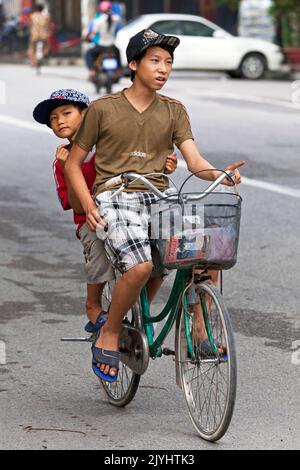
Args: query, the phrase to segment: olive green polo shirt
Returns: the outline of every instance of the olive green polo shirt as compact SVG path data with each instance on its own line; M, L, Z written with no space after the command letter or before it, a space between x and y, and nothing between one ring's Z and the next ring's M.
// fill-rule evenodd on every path
M135 109L123 92L116 93L102 97L93 102L87 110L81 125L75 138L75 142L84 150L88 152L96 145L96 154L95 161L96 177L94 185L94 196L106 190L104 185L107 180L122 173L130 171L145 175L149 173L164 173L167 156L174 152L174 143L178 148L185 141L193 138L189 119L186 109L179 101L157 94L154 100L146 110L141 113ZM152 175L147 178L159 189L163 192L168 186L168 179L163 176ZM128 191L147 191L143 184L138 182L129 186Z

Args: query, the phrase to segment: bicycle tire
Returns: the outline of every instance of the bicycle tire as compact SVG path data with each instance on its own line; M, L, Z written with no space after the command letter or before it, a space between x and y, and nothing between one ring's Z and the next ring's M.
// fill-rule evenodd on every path
M192 357L188 349L188 344L184 314L182 309L176 335L176 352L179 363L180 384L183 389L191 420L198 434L205 440L214 442L220 439L226 432L230 424L234 408L236 393L237 370L235 346L230 318L222 297L218 290L212 285L205 283L196 286L196 291L199 297L207 303L208 295L211 300L210 310L208 316L211 331L214 343L226 346L227 359L217 353L213 358ZM191 313L188 323L191 332L193 316Z
M118 376L116 382L110 383L99 378L99 380L107 396L110 403L118 407L123 407L130 403L136 394L139 384L141 376L129 369L130 368L120 361ZM135 305L127 315L127 321L133 326L140 327L141 321L141 314L139 309L139 305ZM104 289L102 297L103 303L103 308L108 309L111 302L112 291L116 281L114 280L107 283Z

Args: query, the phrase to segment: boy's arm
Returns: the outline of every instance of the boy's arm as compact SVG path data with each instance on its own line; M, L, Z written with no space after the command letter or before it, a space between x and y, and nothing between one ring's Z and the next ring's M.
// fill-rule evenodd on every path
M188 139L181 144L179 148L187 164L188 169L191 173L196 173L196 175L194 175L202 179L212 181L216 179L220 176L220 172L213 167L207 160L205 160L199 152L196 145L192 139ZM240 183L241 179L240 173L237 168L245 164L245 161L240 161L226 167L225 170L230 170L234 171L234 179L236 184ZM231 181L225 179L223 184L232 185ZM198 173L203 170L210 170Z
M64 171L62 166L58 160L55 160L53 164L53 172L55 180L56 186L57 195L62 207L64 211L72 209L71 208L71 207L68 200L68 195L67 186L64 175Z
M68 208L72 208L77 214L83 214L84 211L71 185L66 183L66 179L64 174L64 170L66 162L70 154L69 150L68 150L64 144L59 146L58 147L56 153L56 159L62 167L62 176L65 184L64 191L66 193L63 198L67 200Z
M82 149L79 145L74 142L68 158L65 165L65 174L67 179L67 183L73 188L74 192L80 203L86 216L86 221L91 231L96 231L97 226L101 223L101 218L98 213L96 204L94 202L91 196L81 169L81 165L87 156L88 152Z

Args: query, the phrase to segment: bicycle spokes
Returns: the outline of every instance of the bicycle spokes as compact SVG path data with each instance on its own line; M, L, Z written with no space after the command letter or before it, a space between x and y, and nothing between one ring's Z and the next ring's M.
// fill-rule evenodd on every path
M213 286L206 284L200 284L196 289L198 296L198 303L189 306L189 311L184 313L181 318L179 346L178 352L180 363L181 380L189 410L189 414L196 429L203 438L213 441L219 439L225 432L229 424L233 409L235 394L236 371L234 346L228 314L222 298ZM189 343L192 343L192 355L189 349Z

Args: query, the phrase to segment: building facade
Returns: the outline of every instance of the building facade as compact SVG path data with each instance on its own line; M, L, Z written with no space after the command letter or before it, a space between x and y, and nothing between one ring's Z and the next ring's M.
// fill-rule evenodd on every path
M216 7L216 0L124 0L116 3L121 3L124 8L125 16L124 20L127 21L138 15L150 13L182 13L200 15L205 17L215 22L228 31L235 33L237 29L237 14L226 7ZM89 21L95 14L99 0L2 0L4 5L6 16L18 15L23 7L33 8L37 4L44 4L48 9L56 25L57 31L70 32L80 35Z
M4 12L6 17L9 17L17 15L20 11L22 4L22 0L4 0L2 1Z

